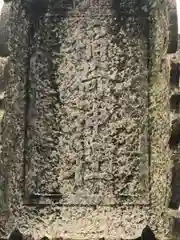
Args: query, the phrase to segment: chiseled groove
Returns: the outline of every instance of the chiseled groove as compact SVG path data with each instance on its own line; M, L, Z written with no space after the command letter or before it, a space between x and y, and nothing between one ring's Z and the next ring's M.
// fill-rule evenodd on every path
M31 53L31 49L33 34L33 27L31 23L29 24L28 39L28 45L29 51L28 53L26 66L27 66L25 77L25 83L24 81L25 87L25 99L24 118L24 145L23 160L24 170L23 168L24 186L24 197L27 202L29 195L26 184L27 183L26 178L28 176L26 176L28 169L27 170L29 163L27 158L28 144L28 123L29 119L28 118L30 102L30 98L29 94L30 84L29 76L30 72L30 63Z

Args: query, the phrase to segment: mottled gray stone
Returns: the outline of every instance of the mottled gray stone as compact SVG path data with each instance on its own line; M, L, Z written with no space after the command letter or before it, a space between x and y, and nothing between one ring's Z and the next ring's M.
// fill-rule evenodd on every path
M147 15L145 6L141 6L137 0L121 1L102 0L98 1L76 1L76 8L72 10L72 4L62 4L55 0L49 2L48 12L40 18L39 27L33 33L26 11L19 1L13 1L10 17L10 33L9 46L10 50L8 82L5 116L3 120L3 144L0 174L3 180L3 184L0 190L2 202L0 211L2 217L1 228L8 234L15 225L25 234L31 234L37 239L47 234L53 237L59 237L77 239L97 239L103 236L108 239L126 239L138 237L148 221L157 235L165 236L165 228L169 233L169 220L165 225L165 220L162 216L164 210L167 186L166 177L167 166L164 161L168 156L161 160L156 153L156 148L148 142L149 138L149 94L155 102L152 114L153 118L152 123L153 129L152 144L157 143L158 150L162 155L166 143L156 142L161 132L163 137L167 132L167 121L164 120L163 132L153 126L160 126L161 120L155 114L158 107L163 107L167 100L159 104L158 97L154 100L154 89L156 85L156 81L149 85L148 78L150 69L148 63L149 51L149 37L147 29ZM151 146L153 150L151 156L149 150ZM163 82L161 89L167 84ZM153 183L158 179L158 184Z
M33 114L32 125L28 135L29 152L27 157L31 165L29 174L34 178L27 178L34 186L29 192L47 193L56 191L62 194L62 203L71 204L115 204L129 201L130 203L141 202L148 203L148 170L145 179L146 185L140 187L140 162L144 162L145 168L148 169L147 149L142 147L145 141L143 139L147 122L147 73L146 66L143 61L146 53L146 39L139 40L139 33L135 34L131 43L129 39L130 31L123 25L119 28L119 32L115 30L114 34L110 33L114 27L110 21L112 13L108 18L103 12L108 7L102 8L101 21L99 16L93 18L88 16L80 21L74 26L74 18L56 23L54 30L57 38L53 41L61 44L58 56L50 43L48 47L53 50L51 59L44 52L37 49L31 58L30 69L30 86L32 83L32 98L30 105L28 122ZM57 67L54 71L55 76L51 77L50 60L55 60ZM132 16L128 23L132 28L138 23L138 19ZM88 48L91 48L91 59L87 61L87 52ZM99 33L104 32L103 38L97 38L97 28ZM132 63L136 58L137 63L135 71ZM131 44L137 41L137 45L132 49ZM133 56L129 56L131 51L136 52ZM58 185L56 189L51 189L54 184ZM129 73L129 80L123 77ZM116 45L115 38L119 41L119 46ZM125 68L126 63L133 67ZM46 28L52 22L46 22ZM36 171L36 177L31 174ZM78 45L82 42L84 47ZM89 9L89 14L94 11ZM123 45L126 38L126 46ZM43 40L47 42L46 36ZM131 175L134 170L134 176Z

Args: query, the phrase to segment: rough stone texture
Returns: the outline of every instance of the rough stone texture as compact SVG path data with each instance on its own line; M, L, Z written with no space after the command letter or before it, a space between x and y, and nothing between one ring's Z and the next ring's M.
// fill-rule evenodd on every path
M39 43L41 39L34 39L33 46L34 53L31 57L30 64L30 79L31 97L28 112L28 123L30 127L28 131L26 162L28 160L26 174L28 192L43 193L57 192L62 195L61 202L67 204L82 204L86 205L103 204L117 204L128 201L132 204L137 203L148 203L148 162L146 145L147 105L147 71L144 59L146 55L146 40L142 34L139 20L132 14L128 18L128 28L123 21L126 16L122 16L122 26L115 26L116 22L112 20L114 15L110 11L110 1L102 2L99 9L93 6L77 11L77 15L66 17L61 21L58 17L54 17L55 25L49 17L41 30L42 41L48 44L46 51L40 49ZM131 28L137 28L138 23L140 30L131 37ZM47 41L53 31L57 38L51 36L51 44ZM144 176L140 176L141 168L145 169ZM144 186L141 186L141 178L144 178ZM52 45L58 44L59 51ZM136 46L130 46L136 42ZM98 9L99 15L95 14ZM52 55L49 55L50 50Z
M151 208L150 221L152 225L156 226L156 230L158 233L159 239L172 239L172 215L168 213L167 208L169 206L171 191L170 187L171 183L171 176L173 164L171 159L172 155L172 151L169 149L170 127L170 95L169 97L170 89L170 60L163 63L167 48L167 40L166 35L168 27L166 18L167 14L167 10L166 5L163 4L163 1L159 1L158 7L152 12L153 16L153 20L151 26L151 33L152 37L151 46L152 58L151 65L150 86L150 90L149 94L150 98L150 119L151 127L150 125L151 157L151 203L153 207ZM165 198L162 200L162 195Z
M12 3L10 15L10 37L9 46L10 52L5 105L6 112L3 121L3 145L0 176L1 185L0 232L2 236L8 234L16 224L24 234L32 234L36 240L47 234L51 236L76 239L96 239L103 237L110 239L127 239L140 236L143 228L148 222L160 240L170 236L170 222L166 212L170 183L169 176L170 154L167 146L169 130L168 88L169 84L168 70L160 72L160 61L167 48L167 43L164 44L167 33L163 25L167 23L167 13L165 5L159 1L152 7L149 29L147 19L148 6L136 0L124 1L101 0L97 1L76 1L74 10L70 0L68 4L53 0L49 4L47 13L41 17L38 26L31 25L29 14L17 0ZM154 53L150 57L149 46Z

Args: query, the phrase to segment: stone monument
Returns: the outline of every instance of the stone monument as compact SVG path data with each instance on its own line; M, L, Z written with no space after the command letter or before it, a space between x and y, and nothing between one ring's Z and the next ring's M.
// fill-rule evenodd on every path
M53 239L93 240L98 239L140 239L143 229L149 229L159 239L172 239L172 218L168 211L168 204L170 200L172 159L169 144L170 121L169 116L170 63L164 60L167 52L175 52L177 47L168 47L169 38L168 9L167 2L159 0L73 0L15 0L5 2L7 18L5 22L8 33L1 32L5 38L0 54L5 64L2 76L5 88L5 96L3 106L5 112L2 121L2 146L0 164L0 233L2 238L12 239L12 229L18 229L19 238L30 236L34 239L48 238ZM173 22L175 31L177 22Z

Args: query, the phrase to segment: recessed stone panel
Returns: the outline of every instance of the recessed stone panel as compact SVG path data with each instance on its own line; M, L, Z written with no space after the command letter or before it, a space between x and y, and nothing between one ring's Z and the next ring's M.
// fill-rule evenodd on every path
M132 33L131 29L136 25L141 24L138 17L134 15L127 19L123 16L118 20L114 20L111 8L105 5L111 16L107 19L103 11L93 18L83 10L83 17L85 13L87 18L77 18L76 25L73 18L65 18L53 25L51 19L41 31L45 41L49 48L46 52L39 48L39 39L34 39L34 53L31 58L29 76L27 114L27 125L25 167L25 177L26 197L40 201L41 197L58 201L63 204L72 205L103 205L126 204L149 204L149 175L148 142L148 69L147 60L148 48L147 39L142 30ZM53 29L46 32L46 28ZM87 11L92 12L91 7ZM128 20L129 25L125 24Z

